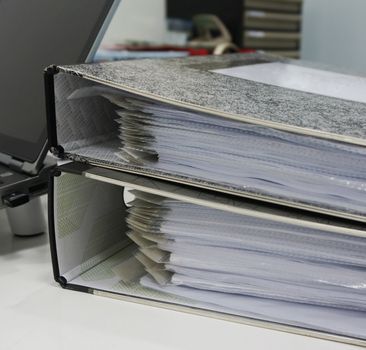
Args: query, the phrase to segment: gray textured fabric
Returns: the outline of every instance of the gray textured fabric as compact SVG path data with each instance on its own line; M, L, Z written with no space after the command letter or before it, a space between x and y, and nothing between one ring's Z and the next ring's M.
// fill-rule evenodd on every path
M313 64L257 54L245 55L235 54L233 55L183 58L185 59L146 60L116 62L97 64L60 67L62 70L79 74L87 78L107 83L115 87L137 91L143 94L148 93L160 98L186 104L191 104L221 113L226 113L242 116L244 121L248 117L261 121L278 123L277 127L292 126L338 135L361 139L352 141L365 144L366 128L366 104L329 97L293 90L210 72L210 70L263 62L273 62L280 61L315 68L319 66ZM324 64L318 67L324 70ZM338 71L328 67L327 70ZM320 137L327 137L319 133Z

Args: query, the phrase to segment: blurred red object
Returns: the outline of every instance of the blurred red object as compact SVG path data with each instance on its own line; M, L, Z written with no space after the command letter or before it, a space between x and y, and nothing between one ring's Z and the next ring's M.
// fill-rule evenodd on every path
M163 51L171 51L188 52L192 56L204 55L208 55L212 52L208 49L204 48L199 48L183 46L165 45L121 45L115 44L117 45L104 46L103 48L108 50L119 51L124 51L122 50L131 51L152 51L156 52Z
M254 49L243 48L238 50L240 51L238 52L243 53L254 53L257 51Z

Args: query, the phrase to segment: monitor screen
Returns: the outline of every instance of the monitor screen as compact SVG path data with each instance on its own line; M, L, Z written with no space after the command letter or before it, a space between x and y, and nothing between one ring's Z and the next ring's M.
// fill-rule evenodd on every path
M113 0L0 0L0 152L10 155L18 159L32 163L38 158L46 142L46 120L43 79L43 69L50 64L72 64L85 62L94 44L100 30L114 2Z

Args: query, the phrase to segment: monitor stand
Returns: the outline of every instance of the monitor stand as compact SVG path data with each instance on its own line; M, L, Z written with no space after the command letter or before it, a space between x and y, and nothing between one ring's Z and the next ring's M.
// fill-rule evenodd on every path
M44 212L40 195L30 200L29 202L14 208L7 207L6 209L9 223L12 233L16 235L22 237L39 235L44 233L46 229L46 225Z

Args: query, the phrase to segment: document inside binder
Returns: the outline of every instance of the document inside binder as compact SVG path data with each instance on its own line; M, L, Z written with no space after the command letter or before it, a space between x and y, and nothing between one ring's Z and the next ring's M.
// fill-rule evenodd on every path
M365 221L366 209L366 148L362 146L277 130L270 128L206 114L139 96L66 74L57 74L55 78L57 135L59 143L64 149L69 158L109 167L122 169L185 183L192 184L297 207L321 211Z
M366 238L362 229L334 226L331 221L320 224L315 216L313 222L289 213L286 217L259 207L256 211L243 201L208 194L122 173L115 177L104 177L90 171L80 175L66 173L54 178L55 239L60 276L71 286L80 286L111 293L162 302L171 307L177 305L274 323L303 329L365 340L366 304L365 252ZM134 199L126 204L123 199L127 187Z

